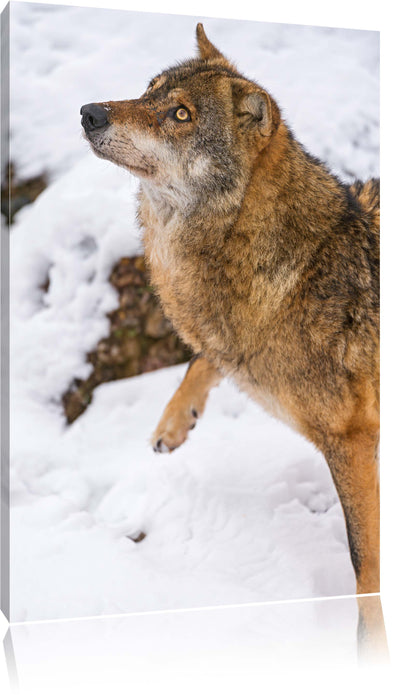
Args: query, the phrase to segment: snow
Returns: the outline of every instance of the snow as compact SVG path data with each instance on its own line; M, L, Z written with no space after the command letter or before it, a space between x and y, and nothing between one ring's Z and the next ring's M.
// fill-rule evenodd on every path
M194 54L196 18L18 3L11 5L11 154L21 178L48 172L51 184L33 204L19 212L11 234L11 467L12 501L11 578L13 621L183 608L348 594L356 592L342 512L325 460L308 442L266 414L227 381L212 391L205 414L185 445L170 455L155 455L148 442L166 402L182 379L186 367L179 366L100 386L86 412L69 428L65 423L59 399L74 377L84 378L91 372L85 356L108 331L106 313L118 303L107 278L118 257L140 253L143 245L135 221L134 195L137 183L129 174L93 156L81 136L79 107L87 102L136 97L162 68ZM248 75L270 89L299 140L344 178L379 174L379 37L377 33L212 19L204 22L209 37ZM141 531L147 534L141 542L132 541Z

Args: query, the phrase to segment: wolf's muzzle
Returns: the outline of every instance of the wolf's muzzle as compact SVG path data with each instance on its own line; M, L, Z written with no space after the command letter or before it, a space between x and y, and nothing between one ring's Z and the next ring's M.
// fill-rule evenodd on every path
M91 103L81 107L80 112L82 116L81 124L87 133L99 129L106 127L109 123L107 111L99 104Z

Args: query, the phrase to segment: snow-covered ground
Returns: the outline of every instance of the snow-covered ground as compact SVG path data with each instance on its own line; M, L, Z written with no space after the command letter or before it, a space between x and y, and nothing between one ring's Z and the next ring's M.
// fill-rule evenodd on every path
M41 196L17 215L11 238L11 469L12 493L11 574L13 621L251 602L353 593L355 588L342 513L326 463L310 444L262 411L227 382L212 392L204 418L184 446L170 455L155 455L147 443L163 408L183 376L185 367L176 367L100 386L88 410L69 428L65 424L59 400L73 377L87 377L86 354L109 329L105 314L117 304L107 278L118 257L138 253L143 248L134 221L134 178L92 155L81 136L79 109L83 103L139 96L152 76L163 68L194 54L196 18L16 3L11 5L11 154L21 178L47 171L52 183ZM209 38L248 75L263 84L275 97L298 138L345 179L379 173L379 38L377 33L211 19L204 22ZM147 536L137 544L128 538L142 532Z

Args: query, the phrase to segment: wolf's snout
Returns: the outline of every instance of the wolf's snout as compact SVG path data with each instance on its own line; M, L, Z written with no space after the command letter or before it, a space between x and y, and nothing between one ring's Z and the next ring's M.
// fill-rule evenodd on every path
M109 124L108 115L107 110L98 104L91 103L81 107L80 113L82 117L81 123L86 132L88 132L103 128Z

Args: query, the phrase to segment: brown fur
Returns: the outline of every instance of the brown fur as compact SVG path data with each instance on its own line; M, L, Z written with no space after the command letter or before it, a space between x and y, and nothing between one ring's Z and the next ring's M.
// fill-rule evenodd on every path
M281 117L274 99L260 86L241 75L208 40L200 24L197 31L200 56L159 75L140 99L99 104L108 116L108 125L96 129L85 122L86 133L97 154L114 161L141 177L139 215L153 281L165 311L184 341L200 354L168 406L152 439L156 450L173 449L181 444L195 421L192 409L201 415L210 387L226 374L268 411L284 419L310 440L325 454L344 509L358 593L379 591L379 487L376 458L379 435L379 355L378 326L379 184L377 180L345 186L297 142ZM188 109L188 120L178 121L176 109Z
M203 357L196 357L191 363L182 383L166 407L152 439L152 443L156 451L172 451L186 440L189 431L195 427L196 421L203 413L210 389L219 383L221 377L216 369Z

